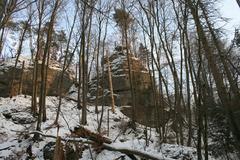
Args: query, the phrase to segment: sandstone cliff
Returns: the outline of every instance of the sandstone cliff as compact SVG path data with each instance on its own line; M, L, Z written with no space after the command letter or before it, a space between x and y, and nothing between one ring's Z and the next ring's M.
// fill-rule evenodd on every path
M33 63L31 63L29 59L26 59L20 58L16 69L15 70L15 76L13 86L13 90L17 90L19 87L21 76L22 66L22 62L25 61L25 67L24 69L22 79L23 77L22 90L22 94L24 94L31 95L32 91L32 85L33 67ZM13 74L14 68L15 59L10 59L8 60L0 63L0 97L5 97L9 96L10 90L10 84L13 78ZM50 96L57 96L58 94L58 90L59 82L61 74L61 67L56 63L51 65L48 69L47 84L47 95ZM63 87L63 93L67 93L69 89L72 85L73 83L73 79L72 75L74 75L69 71L68 71L64 74ZM38 75L38 89L39 91L41 81L40 70L39 68ZM15 92L13 91L13 93L17 93ZM39 67L40 69L40 64Z
M128 66L127 57L125 50L123 52L118 50L113 53L109 58L112 74L113 91L115 95L115 99L116 105L132 105L130 85L128 70ZM134 93L137 105L150 106L154 105L153 104L151 84L151 78L147 69L141 62L139 59L130 54L132 73ZM107 106L109 103L109 96L106 96L109 94L108 89L109 89L108 76L106 58L105 58L102 63L104 63L104 77L100 76L100 80L99 84L100 84L99 90L100 100L102 100L102 90L104 87L104 102ZM90 86L90 93L94 98L96 95L96 90L97 90L96 86L97 80L95 76L91 81Z

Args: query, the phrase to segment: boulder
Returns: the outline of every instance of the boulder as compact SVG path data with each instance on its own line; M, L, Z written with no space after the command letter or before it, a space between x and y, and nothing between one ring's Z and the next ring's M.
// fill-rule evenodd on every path
M20 59L16 68L14 66L15 59L11 59L6 61L5 61L0 64L0 97L7 97L10 95L10 91L14 97L16 95L18 94L18 90L20 86L21 74L22 76L22 94L31 95L32 93L32 89L33 65L35 65L29 61L31 60L25 59ZM48 75L47 76L47 82L46 86L47 90L47 95L50 96L55 96L59 95L58 91L59 86L59 82L61 74L61 68L59 64L58 65L54 64L56 65L50 65L47 70ZM63 94L67 93L70 87L72 86L73 82L73 73L69 70L65 72L63 82ZM41 71L40 73L41 64L39 64L38 67L38 74L37 72L38 77L37 81L38 93L39 95L41 80ZM25 61L25 67L22 74L22 62ZM15 76L13 81L13 74L15 70ZM9 87L11 86L11 82L13 82L13 87Z
M78 150L74 149L76 146L75 147L71 144L69 143L67 143L64 145L65 153L66 160L79 160L77 159L81 158L82 152L82 150ZM54 155L54 151L56 144L56 142L50 142L46 144L43 148L43 154L44 160L53 160Z
M36 121L36 118L31 115L33 114L26 112L19 112L17 113L13 113L12 116L12 121L16 124L30 124Z
M55 145L57 143L54 142L50 142L46 144L43 148L43 156L45 160L53 160Z
M32 116L32 114L26 111L22 111L14 109L9 109L11 110L6 110L2 112L3 115L6 119L11 120L16 124L30 124L36 121L36 118Z

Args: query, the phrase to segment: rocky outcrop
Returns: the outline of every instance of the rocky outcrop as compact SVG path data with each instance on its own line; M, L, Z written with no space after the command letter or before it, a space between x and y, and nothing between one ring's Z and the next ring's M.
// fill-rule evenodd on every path
M16 124L30 124L36 121L36 118L32 116L33 115L28 112L24 111L20 111L16 109L12 109L10 110L6 110L2 112L3 116L7 119L11 120Z
M110 56L109 58L112 74L113 91L114 93L116 105L132 105L131 93L129 76L128 71L128 65L126 51L115 50L115 53ZM138 58L134 57L131 53L130 58L131 60L132 74L134 93L137 105L149 106L153 105L153 98L151 86L151 78L148 71ZM100 101L102 99L103 87L104 89L104 103L108 106L110 100L109 93L108 89L109 89L108 77L107 66L107 59L105 58L102 63L104 63L104 76L101 75L99 85L100 83L99 93ZM97 80L95 76L90 83L90 91L91 97L95 97L97 88L96 89Z
M9 96L10 91L10 87L12 89L11 93L16 93L12 95L16 95L17 91L20 86L20 80L22 76L22 94L32 95L32 85L33 67L33 63L32 63L27 59L20 59L16 68L14 68L14 65L15 59L11 59L9 60L1 63L0 66L0 97L5 97ZM58 67L60 66L56 64L49 67L48 66L47 86L46 84L47 90L47 95L50 96L57 96L58 92L59 82L61 74L61 67ZM69 89L72 85L73 83L73 79L72 75L74 75L69 71L68 71L64 74L63 85L63 93L67 93ZM38 81L37 79L38 93L40 89L41 77L40 69L38 71ZM23 61L25 61L25 67L22 75L22 66L21 66ZM11 87L11 83L13 79L13 73L15 69L15 74L13 83L13 87ZM41 66L39 63L39 69Z

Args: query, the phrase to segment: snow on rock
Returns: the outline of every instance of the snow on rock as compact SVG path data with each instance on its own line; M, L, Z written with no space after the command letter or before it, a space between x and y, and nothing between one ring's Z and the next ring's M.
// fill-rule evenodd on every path
M104 74L100 74L99 79L99 90L98 88L99 93L97 93L97 76L93 77L89 85L89 92L92 97L97 97L99 98L98 102L103 101L104 104L109 104L111 100L111 96L105 97L104 101L101 96L103 89L109 89L109 80L108 65L110 64L112 80L113 92L117 95L114 103L120 106L133 104L131 96L131 88L129 74L129 63L131 68L132 72L131 76L133 84L133 88L135 88L135 95L136 93L135 103L139 105L146 106L153 106L154 102L152 92L151 77L148 70L140 59L135 57L132 53L126 54L126 51L120 46L118 47L123 49L123 50L116 49L113 54L108 57L103 58L102 63L104 66ZM128 64L128 62L128 56L130 60ZM109 59L109 63L108 62Z
M22 66L23 60L25 63L25 68L32 68L33 66L33 62L30 56L21 56L20 54L17 64L17 68L19 68L19 70ZM8 58L1 62L0 67L0 69L7 68L9 68L15 66L16 58L16 57L12 58ZM62 68L61 64L55 61L51 60L50 59L49 67L56 70L61 70ZM40 60L37 62L40 64L42 64L42 61Z

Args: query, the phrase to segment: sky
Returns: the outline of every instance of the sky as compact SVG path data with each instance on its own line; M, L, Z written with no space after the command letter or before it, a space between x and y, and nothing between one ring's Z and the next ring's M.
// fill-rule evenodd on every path
M231 39L233 36L233 35L235 28L240 28L240 8L237 3L236 0L222 0L222 1L219 5L220 10L223 15L221 16L228 18L230 18L228 23L225 24L224 28L226 29L227 35L229 35Z

